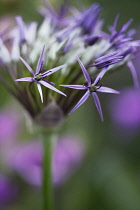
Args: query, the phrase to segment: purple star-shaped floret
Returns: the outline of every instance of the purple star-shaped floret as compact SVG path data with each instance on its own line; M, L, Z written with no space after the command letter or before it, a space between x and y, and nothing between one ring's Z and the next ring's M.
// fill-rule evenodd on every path
M119 92L113 89L107 87L99 86L98 85L99 81L101 80L105 73L106 73L107 69L105 68L101 71L93 83L92 80L86 69L80 59L77 56L77 59L79 63L83 73L86 81L88 83L85 85L59 85L61 86L70 88L74 89L87 90L86 92L76 105L71 111L69 114L73 113L76 109L82 105L88 98L91 94L93 96L96 107L100 115L102 122L103 120L103 116L101 107L99 99L96 93L110 93L119 94Z
M130 30L127 34L126 32L131 24L133 20L131 19L126 22L120 29L120 30L117 31L116 29L118 20L119 19L119 15L117 15L113 24L114 25L109 28L109 29L111 33L110 38L110 43L112 43L112 45L118 48L122 45L125 44L126 44L132 41L133 37L133 35L137 32L134 30Z
M29 65L21 56L20 58L21 60L33 76L31 77L27 77L14 80L16 81L20 81L35 82L37 86L41 99L41 100L43 104L43 95L41 85L42 85L65 96L67 96L64 93L57 89L53 86L51 86L56 84L54 83L53 83L45 79L44 78L50 75L64 67L66 65L62 65L51 69L43 73L43 69L42 68L44 63L43 58L44 56L45 46L44 46L40 55L36 69L36 70L35 74L33 70Z

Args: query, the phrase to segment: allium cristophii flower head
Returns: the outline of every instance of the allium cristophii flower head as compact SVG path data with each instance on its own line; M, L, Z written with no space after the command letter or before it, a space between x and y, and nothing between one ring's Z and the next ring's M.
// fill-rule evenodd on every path
M53 8L50 4L47 3L42 11L40 8L40 12L44 17L43 21L40 25L36 22L26 24L21 16L16 16L16 26L7 35L9 41L10 39L11 46L7 48L4 39L0 39L0 81L23 106L34 120L45 126L51 126L56 125L63 121L64 118L84 95L84 92L79 89L73 90L62 87L62 91L58 89L60 84L72 85L84 84L83 87L96 97L96 107L102 116L100 109L96 93L104 89L103 87L92 81L98 81L98 78L104 79L123 65L127 64L131 71L136 88L139 86L137 76L132 61L139 49L140 45L140 40L133 40L133 34L134 30L127 32L128 27L130 26L131 20L124 24L118 32L116 28L118 17L116 18L114 23L110 30L111 34L106 34L102 29L103 21L100 16L101 7L97 2L87 9L83 11L78 11L77 9L66 4L62 5L58 13ZM85 84L80 66L77 61L78 56L86 68L87 73L92 80L91 84ZM97 91L92 92L90 86L95 86L91 88ZM104 78L100 77L107 72Z
M9 151L5 158L8 165L11 169L15 171L26 181L30 184L37 186L41 186L42 168L42 149L41 145L39 141L33 141L33 142L16 145L13 145L12 149L10 150ZM80 164L83 158L84 154L84 146L81 141L76 138L69 136L63 136L63 137L59 139L56 145L54 146L53 157L52 167L53 179L54 184L58 185L65 181L75 170Z
M134 89L130 88L123 91L122 92L118 97L113 99L110 104L110 113L113 120L116 125L117 123L117 127L121 129L123 133L124 132L131 133L138 131L140 126L140 108L139 110L140 104L140 98L139 89Z

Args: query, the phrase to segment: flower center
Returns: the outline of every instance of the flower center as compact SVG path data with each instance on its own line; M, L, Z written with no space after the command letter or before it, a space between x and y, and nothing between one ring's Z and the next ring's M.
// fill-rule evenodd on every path
M35 80L37 80L37 81L41 79L42 79L42 77L41 73L37 75L35 75Z
M95 85L92 84L89 88L90 90L90 92L96 92L97 89Z

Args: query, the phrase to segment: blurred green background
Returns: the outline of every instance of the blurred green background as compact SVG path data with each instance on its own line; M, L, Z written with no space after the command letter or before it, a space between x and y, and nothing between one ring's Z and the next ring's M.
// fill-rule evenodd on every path
M102 124L95 107L91 99L67 119L62 132L67 133L71 133L81 138L85 145L86 149L86 154L83 162L78 170L63 184L55 189L55 209L58 210L134 210L140 210L140 132L130 137L117 130L113 124L109 111L110 100L115 96L110 95L100 96L105 120ZM102 8L102 13L101 15L104 19L104 30L108 32L108 26L112 24L117 13L120 13L119 26L120 26L126 22L130 17L134 19L132 26L136 28L140 28L140 1L136 0L119 0L115 1L107 0L98 0ZM11 15L13 16L18 15L22 15L25 21L42 20L41 16L37 12L37 7L41 5L41 1L37 0L0 0L0 18L1 18ZM29 186L26 186L26 191L17 203L16 203L6 208L9 210L23 210L27 209L40 210L40 197L39 192ZM132 86L133 84L130 73L127 68L111 76L106 82L108 86L121 91L124 88ZM0 85L0 103L1 109L10 103L11 97L7 91ZM93 3L93 1L90 0L86 1L80 1L80 3L87 7ZM57 8L62 1L49 1ZM70 1L72 5L79 5L79 2Z

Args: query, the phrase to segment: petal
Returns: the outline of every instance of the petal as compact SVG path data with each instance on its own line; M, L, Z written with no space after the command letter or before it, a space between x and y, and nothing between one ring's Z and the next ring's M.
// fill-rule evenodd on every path
M34 78L32 77L27 77L18 79L14 80L16 81L22 81L33 82L34 80Z
M118 13L117 16L116 16L113 24L110 28L109 26L110 33L111 31L110 41L113 41L114 37L115 34L116 36L117 31L116 31L118 20L120 15Z
M96 86L101 79L102 79L104 75L107 71L107 67L105 67L98 75L95 80L93 84L94 85Z
M42 66L43 66L43 61L44 63L43 59L44 55L45 46L44 46L40 55L36 69L36 74L39 74Z
M118 14L117 14L114 21L113 26L114 31L115 31L117 26L118 20L120 15Z
M34 76L34 71L33 70L25 60L21 57L19 57L24 64L33 76Z
M100 115L102 122L103 120L103 116L101 107L99 99L96 93L94 92L92 92L92 96L93 96L96 107Z
M98 63L95 65L97 69L101 69L105 67L107 67L111 65L119 62L122 61L123 57L124 56L118 56L120 57L115 57L109 60L107 60L103 62Z
M44 81L39 81L39 83L50 89L59 93L65 96L67 95L55 88L55 87Z
M18 26L20 39L20 42L23 43L26 41L25 32L25 26L21 16L16 16L16 21Z
M133 19L129 19L131 20L127 20L129 21L125 23L120 30L120 34L125 32L129 27L133 21Z
M100 57L95 60L94 62L95 64L106 61L108 59L115 58L113 57L118 57L121 52L121 50L118 50L118 51L111 53L108 54Z
M86 86L82 85L58 85L61 86L66 87L74 89L79 89L83 90L88 89Z
M37 24L38 26L37 22L31 22L28 27L27 30L28 30L28 34L26 35L28 43L30 44L34 44L32 43L35 42L37 28Z
M52 85L55 85L55 83L48 81L50 80L42 79L44 81Z
M37 81L36 83L37 87L39 92L42 103L43 103L43 95L41 86Z
M130 70L132 75L135 88L139 88L139 83L137 73L135 68L132 62L130 60L127 64L127 66L128 66Z
M91 83L91 79L86 69L80 59L77 57L77 59L79 63L85 78L89 86Z
M69 114L73 113L76 109L80 107L88 98L90 94L89 90L88 90L79 101L74 108L73 108Z
M59 66L54 68L47 71L42 74L42 77L46 77L52 74L65 66L66 64Z
M120 92L111 88L105 87L101 86L103 87L101 87L98 89L97 90L96 92L101 93L110 93L119 94ZM96 88L98 88L98 87L97 85Z
M86 37L85 40L86 44L88 44L90 46L94 45L101 37L102 36L94 36L92 37Z

